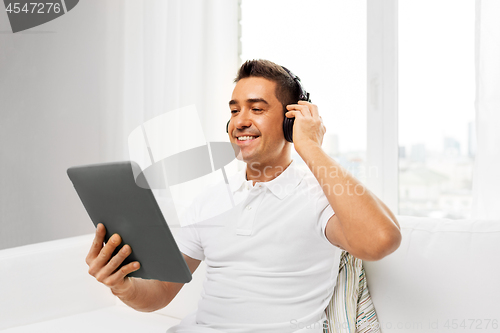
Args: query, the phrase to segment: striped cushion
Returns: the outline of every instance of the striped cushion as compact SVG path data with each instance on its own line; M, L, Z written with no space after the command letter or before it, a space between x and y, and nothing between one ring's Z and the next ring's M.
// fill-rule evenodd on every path
M376 313L367 286L365 271L362 264L362 260L354 257L346 251L342 251L339 269L339 273L333 295L328 306L325 311L327 318L324 325L324 333L331 333L344 332L355 333L370 333L381 332Z

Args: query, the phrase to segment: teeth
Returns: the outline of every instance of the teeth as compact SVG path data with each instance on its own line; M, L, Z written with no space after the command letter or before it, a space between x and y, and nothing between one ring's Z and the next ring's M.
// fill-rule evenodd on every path
M251 140L256 138L257 137L249 136L242 136L237 138L239 139L237 140L242 141Z

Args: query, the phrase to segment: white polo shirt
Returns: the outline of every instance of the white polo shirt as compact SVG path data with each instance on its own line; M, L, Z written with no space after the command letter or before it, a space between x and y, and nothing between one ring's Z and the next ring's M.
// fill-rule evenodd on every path
M235 207L216 217L204 220L203 216L213 216L211 209L229 195L226 184L222 183L203 193L181 219L183 226L175 237L181 252L197 260L205 260L207 267L203 290L197 311L186 317L178 326L171 328L166 332L300 332L323 332L321 325L326 318L324 312L332 296L339 268L341 249L331 244L325 236L325 228L328 220L334 213L317 180L311 172L297 168L294 161L276 178L268 182L257 182L254 187L251 181L246 181L246 169L229 178L230 189L234 196Z

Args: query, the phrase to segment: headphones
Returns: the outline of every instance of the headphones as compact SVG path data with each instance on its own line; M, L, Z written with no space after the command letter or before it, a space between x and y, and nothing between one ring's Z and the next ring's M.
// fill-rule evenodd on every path
M310 98L310 94L305 90L300 80L301 79L283 66L281 66L290 76L296 83L298 87L300 92L299 96L299 100L308 101L306 102L311 102ZM293 142L293 126L295 118L289 118L285 116L283 123L283 131L285 138L288 142ZM226 123L226 133L228 133L228 127L230 120ZM287 112L286 107L284 105L284 111Z

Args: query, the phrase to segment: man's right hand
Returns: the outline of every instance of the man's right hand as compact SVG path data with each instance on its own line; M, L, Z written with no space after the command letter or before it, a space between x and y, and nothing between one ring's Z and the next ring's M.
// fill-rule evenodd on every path
M125 276L128 274L139 269L141 265L136 261L128 264L117 270L125 258L131 253L131 249L129 245L124 245L120 251L115 256L111 257L115 249L121 242L121 237L117 234L113 235L103 247L104 238L107 231L101 222L96 229L96 235L90 250L86 258L86 262L89 267L88 273L93 276L100 282L110 288L113 294L117 295L131 292L132 285L131 278Z

